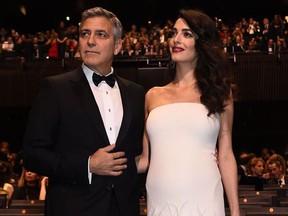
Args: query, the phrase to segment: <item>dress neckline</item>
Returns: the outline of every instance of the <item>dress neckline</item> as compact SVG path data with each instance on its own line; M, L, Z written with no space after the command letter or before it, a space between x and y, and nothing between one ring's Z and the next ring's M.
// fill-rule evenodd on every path
M191 105L204 106L203 104L195 102L174 102L172 103L162 104L152 109L149 113L150 113L155 110L158 109L168 106L181 105L186 105L184 104Z

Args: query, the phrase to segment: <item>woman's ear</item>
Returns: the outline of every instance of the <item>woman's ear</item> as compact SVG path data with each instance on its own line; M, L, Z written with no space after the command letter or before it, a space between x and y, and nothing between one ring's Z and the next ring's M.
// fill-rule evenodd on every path
M114 55L116 55L121 51L122 47L122 39L118 39L115 44L114 53Z

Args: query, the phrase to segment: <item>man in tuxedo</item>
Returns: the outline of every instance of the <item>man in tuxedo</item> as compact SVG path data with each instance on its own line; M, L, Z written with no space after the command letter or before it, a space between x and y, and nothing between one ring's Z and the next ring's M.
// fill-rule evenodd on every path
M266 171L267 169L268 173L264 174L264 177L268 179L267 182L269 184L287 185L288 183L288 177L286 174L286 162L284 158L280 154L276 154L276 153L269 157L269 158L267 162L266 163Z
M247 174L248 169L249 161L253 158L257 156L253 153L244 152L239 155L238 164L238 182L240 185L245 184L247 184L246 181L248 173Z
M82 66L70 72L45 79L38 97L30 113L24 138L23 159L25 168L32 171L48 177L49 181L47 189L45 211L45 216L90 216L94 215L101 216L135 216L140 215L138 188L137 184L138 178L135 159L141 152L144 123L144 89L139 85L118 76L112 66L113 58L121 49L122 24L113 13L97 6L83 12L79 32L79 48L83 62Z

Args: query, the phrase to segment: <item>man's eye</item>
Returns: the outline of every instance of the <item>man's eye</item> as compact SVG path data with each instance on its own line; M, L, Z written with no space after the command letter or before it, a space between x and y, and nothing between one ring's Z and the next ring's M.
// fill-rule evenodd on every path
M86 37L88 34L89 36L88 32L84 31L80 32L80 37Z
M98 32L97 31L96 36L102 38L106 38L107 36L107 34L103 32Z

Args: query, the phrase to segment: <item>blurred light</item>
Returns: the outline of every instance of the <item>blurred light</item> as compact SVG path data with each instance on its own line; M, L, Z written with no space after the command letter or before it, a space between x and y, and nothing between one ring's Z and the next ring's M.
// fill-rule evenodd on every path
M66 21L70 21L70 17L68 16L66 16Z
M20 12L24 15L28 14L26 13L26 9L24 5L21 5L19 9L20 9Z

